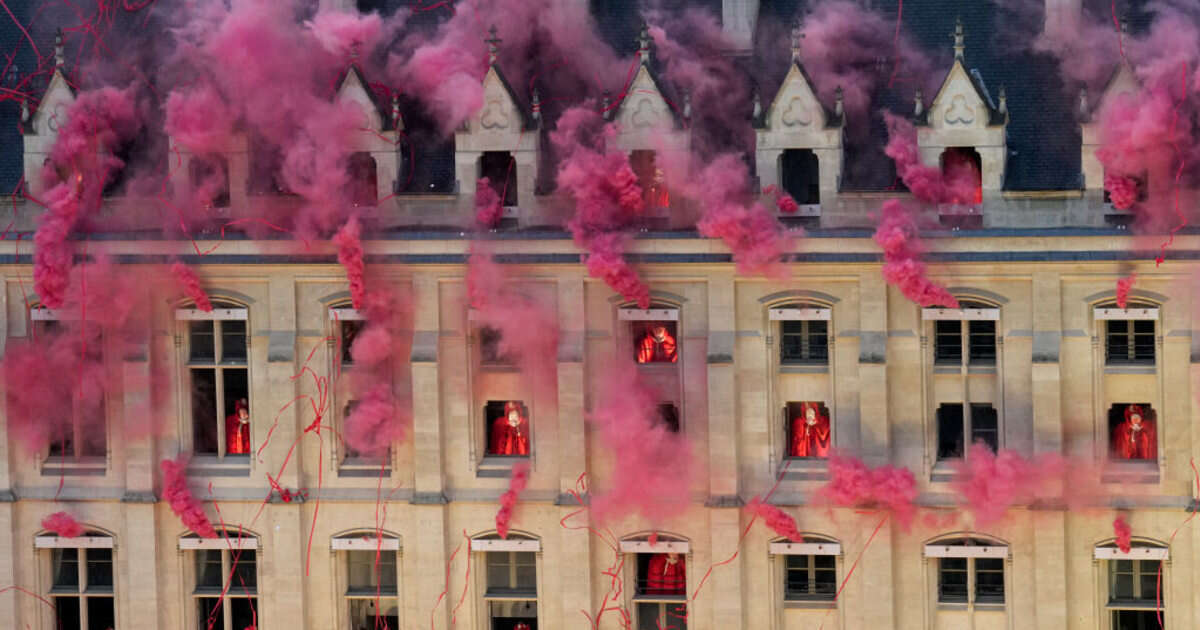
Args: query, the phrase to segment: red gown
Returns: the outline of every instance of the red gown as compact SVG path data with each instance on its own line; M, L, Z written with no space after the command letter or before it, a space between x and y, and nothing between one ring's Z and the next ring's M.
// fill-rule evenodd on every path
M237 411L226 418L226 450L227 454L246 454L250 453L249 423L242 424L239 420Z
M805 414L807 409L800 415L792 420L792 431L790 451L790 455L794 457L811 457L824 458L828 456L830 448L830 428L829 419L818 410L814 410L816 423L811 426L807 424Z
M524 622L520 622L513 627L513 630L531 630L530 626Z
M1154 420L1142 413L1141 429L1134 432L1131 418L1133 414L1132 407L1126 410L1125 415L1126 419L1114 429L1112 446L1117 457L1121 459L1142 460L1156 460L1156 433Z
M637 363L668 362L677 362L676 342L669 332L665 333L662 342L657 341L652 332L647 332L641 342L637 357Z
M660 553L652 556L649 562L647 572L646 594L685 594L686 580L685 556L679 555L675 563L669 563L668 554Z
M508 423L507 412L493 421L490 445L490 453L494 455L516 455L523 456L529 454L529 434L528 421L524 414L520 416L519 424L515 427Z

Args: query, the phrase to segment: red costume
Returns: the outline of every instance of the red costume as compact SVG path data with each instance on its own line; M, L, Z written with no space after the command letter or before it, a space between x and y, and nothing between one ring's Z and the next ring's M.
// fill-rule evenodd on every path
M637 356L637 363L668 362L677 362L676 342L664 326L656 326L647 332L641 341Z
M513 630L531 630L530 626L523 622L518 622L513 628Z
M524 456L529 454L529 439L528 420L521 412L521 405L513 400L505 404L504 415L495 419L492 425L492 431L490 443L490 454L497 455L515 455Z
M1156 442L1155 421L1137 405L1129 405L1125 411L1125 420L1114 429L1112 447L1117 457L1121 459L1152 460L1156 458Z
M665 185L665 177L662 170L656 169L654 177L651 183L646 187L645 196L646 208L656 208L669 207L670 203L669 198L669 194Z
M824 458L828 456L830 448L830 428L829 419L821 413L817 405L810 403L802 403L802 411L801 416L792 419L790 455L794 457L811 457Z
M653 555L648 563L646 589L646 594L685 594L686 581L684 557L674 553L659 553Z
M235 412L226 418L226 454L248 454L250 450L250 431L248 405L246 399L240 399L235 405ZM244 410L246 414L244 418L241 414Z

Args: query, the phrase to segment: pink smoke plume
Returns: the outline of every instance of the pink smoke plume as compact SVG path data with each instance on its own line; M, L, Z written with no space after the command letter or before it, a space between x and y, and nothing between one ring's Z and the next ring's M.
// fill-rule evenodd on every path
M514 464L509 487L507 491L500 496L500 508L495 517L497 531L502 539L506 539L515 507L520 495L527 486L530 472L530 466L528 462L522 461Z
M187 458L181 455L177 460L163 459L160 464L163 474L163 498L188 529L203 538L216 538L217 534L212 524L204 512L201 502L197 500L188 487L186 474Z
M1116 539L1116 543L1120 551L1124 553L1129 553L1131 549L1132 528L1122 515L1118 515L1113 522L1114 535Z
M200 155L215 153L225 150L229 147L234 131L235 118L225 101L212 85L202 84L192 89L174 91L168 95L165 106L165 129L176 142L195 154Z
M741 159L731 154L725 154L711 161L695 179L704 214L697 226L702 235L711 238L721 238L732 251L738 272L748 274L759 273L778 278L787 275L782 261L787 252L794 248L797 232L787 230L759 203L746 203L748 176L747 168Z
M763 501L756 495L747 505L748 510L763 519L764 523L773 531L793 542L803 542L803 537L792 517L779 508Z
M125 164L113 153L137 132L141 123L130 92L108 87L81 93L67 111L67 120L60 128L48 162L43 170L43 178L49 189L43 196L47 209L39 220L39 226L34 236L34 287L43 305L49 308L59 308L64 302L74 261L74 248L67 239L80 221L99 210L103 190L111 175Z
M791 195L785 192L777 186L771 185L763 189L763 194L773 196L777 207L780 212L787 214L795 214L799 209L799 205Z
M602 279L625 298L637 302L641 308L649 308L650 290L623 256L629 232L637 227L644 209L644 195L625 153L593 148L589 145L602 146L615 132L615 127L606 124L598 113L583 107L573 107L563 114L550 139L563 156L558 173L558 186L572 196L576 203L576 214L567 224L577 245L588 251L587 265L590 275Z
M1131 208L1136 201L1139 193L1139 182L1134 178L1110 173L1105 175L1104 182L1104 189L1109 192L1109 197L1114 208L1123 210Z
M362 308L366 291L365 284L363 250L360 238L361 234L361 226L357 217L353 217L333 236L333 242L338 248L338 261L346 271L353 305L355 309Z
M979 188L980 174L974 163L968 160L954 159L948 152L945 173L941 168L925 165L921 160L918 147L916 129L909 120L884 111L889 137L884 153L894 160L897 174L912 193L920 201L933 204L977 204L981 202Z
M176 262L171 265L171 272L183 290L185 295L194 302L196 308L210 313L213 309L210 299L204 290L198 277L192 269L180 262Z
M1030 460L1009 449L1002 449L995 453L986 445L977 442L970 447L966 460L955 465L957 476L952 484L974 516L976 526L981 528L1000 521L1008 509L1014 505L1029 501L1036 497L1043 483L1050 479L1061 477L1062 463L1059 458L1046 457Z
M503 209L500 196L492 187L488 177L478 179L476 186L475 204L476 214L476 223L481 227L489 229L494 228L498 225L502 217Z
M406 438L411 424L411 415L398 397L393 385L394 371L400 367L394 357L406 355L401 328L407 315L406 306L397 296L384 288L367 293L364 299L366 324L356 337L350 350L356 367L349 376L351 394L358 402L345 420L342 438L349 449L365 456L381 456L386 454L391 444Z
M829 458L829 481L817 491L818 495L835 506L846 507L881 508L889 511L903 528L907 528L916 514L915 501L918 495L916 481L911 471L905 468L885 465L872 469L859 459L843 455L834 455Z
M599 394L587 419L597 432L600 441L612 457L612 468L608 478L601 481L601 489L594 495L591 508L594 516L601 522L639 514L653 523L661 522L686 510L692 474L692 446L683 434L670 431L659 419L658 405L661 396L642 381L636 368L626 362L615 362L605 368L600 376Z
M74 538L83 534L85 530L82 525L78 523L72 515L64 511L60 511L46 516L41 522L41 526L45 529L54 533L61 537Z
M1129 275L1119 278L1116 287L1116 302L1119 308L1127 308L1128 300L1129 295L1135 283L1137 277L1137 273L1130 273Z
M920 259L921 248L916 225L907 209L897 200L887 200L882 207L882 217L874 236L875 241L883 248L884 260L882 272L886 281L899 289L905 297L923 307L939 306L958 309L958 301L946 288L928 278L925 265Z
M384 27L382 18L374 13L363 15L351 12L333 11L322 11L305 24L317 41L326 52L343 59L357 58L373 50L383 34Z

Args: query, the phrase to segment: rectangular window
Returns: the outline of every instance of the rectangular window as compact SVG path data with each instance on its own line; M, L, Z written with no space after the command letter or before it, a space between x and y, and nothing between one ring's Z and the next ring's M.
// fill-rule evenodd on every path
M679 433L681 429L681 425L677 406L672 403L662 403L658 405L658 422L667 429L670 433Z
M831 555L787 555L786 559L785 572L785 601L832 601L835 597L837 588L836 571L836 557Z
M795 200L797 204L807 205L820 203L819 185L819 160L812 149L789 149L784 151L780 158L781 180L783 190Z
M995 453L999 447L998 412L988 403L971 403L970 408L970 418L964 418L963 405L959 403L948 403L940 405L937 411L938 459L950 459L963 457L966 451L965 436L969 435L971 444L981 442Z
M489 186L496 192L504 206L518 206L517 175L517 165L510 152L495 152L489 151L482 154L479 165L481 178L487 178Z
M353 343L361 331L365 323L363 320L340 320L338 323L339 343L341 350L341 362L345 365L350 365L354 363L352 352Z
M938 602L952 604L992 604L1001 605L1005 603L1005 558L993 556L998 549L989 545L984 541L963 539L943 544L936 543L926 547L927 558L932 551L955 549L959 553L943 554L938 559Z
M107 455L107 423L105 385L92 380L85 372L69 374L72 405L70 422L55 422L51 430L48 457L64 459L103 458ZM34 337L47 348L52 344L66 343L86 364L99 367L103 361L103 337L98 326L91 323L72 322L73 326L66 326L46 309L31 309Z
M676 363L678 359L677 330L676 321L631 321L631 328L635 357L638 364L661 363Z
M995 603L1002 604L1005 600L1004 565L1005 560L1000 558L974 558L975 572L975 602L980 603Z
M478 335L480 351L480 363L486 366L509 365L514 363L513 358L503 351L502 340L502 335L500 331L491 327L483 326L478 329Z
M1153 365L1155 361L1155 320L1106 320L1106 365Z
M968 322L968 355L969 363L973 365L995 365L997 352L996 341L996 321L988 320L973 320Z
M1110 606L1129 605L1155 605L1158 598L1157 591L1158 576L1161 560L1134 560L1120 559L1118 560L1109 560L1109 579Z
M104 548L62 548L51 550L51 568L52 582L49 597L54 605L58 622L57 630L108 630L115 627L113 564L113 550Z
M997 357L996 336L996 321L992 320L965 320L967 335L966 354L969 365L994 365ZM936 320L934 335L934 356L935 364L948 365L961 365L964 354L962 334L964 321L954 320Z
M363 550L352 550L343 552L347 574L347 587L345 599L352 630L384 628L391 630L399 630L398 586L397 573L397 552L387 550Z
M537 630L537 589L536 552L516 552L494 551L486 553L486 577L487 589L484 597L488 607L491 630L515 630L523 624L531 630Z
M935 364L961 364L962 358L962 351L961 336L962 322L957 320L937 320L935 324Z
M938 558L938 570L939 592L938 601L944 603L966 603L968 599L968 567L970 558Z
M781 327L780 362L784 365L827 365L829 358L828 333L828 320L788 320L780 322Z
M1108 418L1110 445L1110 457L1117 460L1146 461L1157 461L1157 422L1156 413L1149 403L1118 403L1109 408Z
M243 319L194 319L187 321L187 368L190 386L194 453L221 456L248 456L250 449L250 415L249 410L247 321ZM229 305L221 305L216 308L227 309Z
M193 593L197 617L196 630L242 630L251 626L258 626L256 550L247 549L204 549L192 552L195 557L195 586Z
M687 608L686 603L678 602L637 602L637 608L638 630L687 630Z
M530 418L527 406L521 401L489 401L484 407L485 431L487 438L487 455L495 456L527 457L530 453L531 441Z
M972 443L981 442L985 444L995 453L999 449L998 412L989 404L971 404L971 433Z
M788 456L802 458L827 458L832 447L831 423L828 409L823 402L813 401L804 402L788 402L784 409L785 436Z
M937 411L937 433L938 437L937 454L939 460L946 459L962 458L964 453L964 435L963 408L961 404L942 404Z

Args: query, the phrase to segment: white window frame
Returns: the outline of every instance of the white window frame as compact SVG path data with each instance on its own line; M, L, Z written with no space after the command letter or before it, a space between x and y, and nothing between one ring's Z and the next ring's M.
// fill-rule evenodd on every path
M260 591L262 557L259 553L259 539L244 532L230 531L220 532L216 538L184 537L178 540L185 573L185 582L190 588L188 592L189 604L185 610L186 629L195 630L208 630L199 623L199 599L215 599L218 595L211 593L198 593L198 553L213 550L220 551L222 560L221 578L223 588L227 579L231 582L220 597L222 610L221 619L211 630L240 630L232 625L231 598L251 599L258 627L262 628L263 609L260 605ZM255 555L255 584L252 594L247 594L241 584L235 583L231 573L233 554L252 550Z
M472 538L469 543L469 552L480 554L478 558L483 569L478 572L478 587L481 594L480 601L483 607L480 618L486 628L492 628L492 603L507 603L532 602L536 611L538 627L542 624L543 614L540 596L542 591L541 540L510 535L506 540L491 536ZM516 582L516 553L533 553L535 580L535 591L532 597L517 595L488 595L488 554L508 554L512 583Z
M120 615L117 603L117 588L118 576L115 546L113 537L101 534L90 534L73 538L51 535L35 537L35 549L42 551L42 562L47 571L45 593L48 600L52 601L57 598L71 598L79 601L79 617L80 625L79 629L62 627L61 630L85 630L89 627L87 599L92 598L106 598L112 600L114 623L120 628ZM113 584L110 590L89 592L87 581L87 549L112 549L111 559ZM54 592L54 582L53 553L73 548L77 553L77 590L70 592ZM47 627L59 628L59 620L51 610Z
M691 570L690 545L689 541L659 539L652 544L647 540L620 540L619 549L621 553L638 555L643 554L648 555L674 553L684 556L686 562L684 595L676 595L638 594L638 563L636 558L628 563L633 577L627 582L635 587L627 589L629 600L629 608L633 610L634 621L632 627L638 627L641 604L654 604L658 609L658 615L660 619L668 614L668 606L683 606L687 615L688 603L687 589L689 584L688 575ZM669 622L665 627L671 627Z
M968 611L981 607L986 608L1007 608L1011 599L1010 572L1009 562L1010 554L1009 546L1000 544L986 545L952 544L963 539L955 539L941 543L932 543L924 546L923 554L927 562L932 561L935 588L933 599L937 606L966 606ZM976 559L997 559L1002 561L1002 575L1004 587L1003 602L978 602ZM966 559L967 599L963 602L943 602L940 595L942 570L941 559Z
M224 380L224 369L245 370L247 386L246 400L252 404L250 367L251 359L251 334L248 308L238 307L223 307L205 311L194 308L175 308L175 322L213 321L213 333L214 359L212 363L193 364L190 357L191 335L190 326L180 326L182 383L181 391L188 392L187 396L180 396L180 404L183 408L184 417L191 421L187 426L186 438L193 454L203 457L215 457L220 461L225 461L227 448ZM217 416L214 420L217 426L217 453L195 453L195 422L191 399L193 371L198 369L214 369L216 383L214 393ZM225 321L245 321L246 361L244 365L226 364L221 362L223 333L219 324ZM254 422L252 417L250 428L250 452L254 451ZM249 466L251 458L248 454L239 454L234 457L247 457L244 465ZM231 460L240 465L240 460ZM251 411L254 406L250 404Z
M619 321L673 321L677 322L680 320L679 309L674 307L662 307L646 309L627 308L623 307L618 310L618 317Z
M105 386L100 404L104 425L104 441L103 454L81 454L84 432L83 427L82 412L78 405L78 398L72 395L72 435L71 444L74 455L50 455L50 446L47 446L41 458L43 465L49 464L56 468L64 467L69 470L75 467L94 467L103 460L106 468L110 450L110 442L108 412L108 388ZM81 320L79 311L72 309L51 309L36 305L29 307L30 322L77 322ZM104 336L101 334L100 349L102 360L104 356Z
M403 609L401 605L401 548L399 539L389 534L381 534L372 531L341 535L331 539L331 554L334 562L333 573L337 580L335 591L338 603L334 628L349 630L358 630L352 623L351 608L352 602L365 600L377 602L376 614L389 611L391 604L396 608L398 628L403 628ZM364 552L384 554L391 554L395 559L395 592L386 591L381 588L378 593L360 594L350 592L350 564L351 556L350 552Z
M1141 599L1130 602L1115 602L1112 597L1115 562L1121 560L1130 560L1133 565L1133 580L1135 589L1140 588L1140 579L1144 574L1140 569L1139 561L1157 561L1159 565L1154 572L1156 579L1160 570L1162 577L1163 598L1155 605L1161 605L1164 618L1168 618L1166 614L1167 605L1166 598L1170 564L1169 552L1167 547L1139 544L1135 542L1128 553L1122 552L1114 546L1094 547L1094 555L1098 569L1098 585L1101 590L1101 628L1110 629L1114 613L1120 611L1153 611L1154 607L1147 609Z
M832 542L800 543L788 542L771 542L769 546L769 554L783 556L789 555L842 556L842 547L840 543Z
M1094 309L1094 319L1097 321L1120 320L1158 320L1160 309L1156 307L1138 308L1102 308L1098 307Z
M832 309L828 308L814 307L801 307L795 308L782 307L768 309L769 321L831 321L831 315Z

